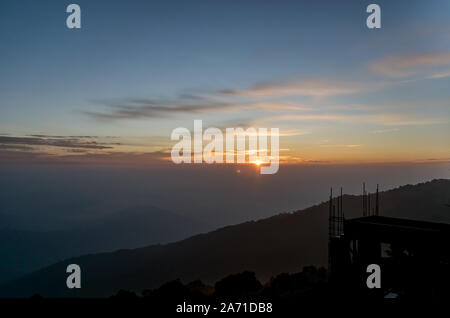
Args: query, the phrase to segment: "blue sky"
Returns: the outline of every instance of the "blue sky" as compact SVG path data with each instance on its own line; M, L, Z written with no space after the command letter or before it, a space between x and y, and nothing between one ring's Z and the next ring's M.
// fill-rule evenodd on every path
M280 128L288 135L282 141L291 159L320 160L327 158L339 160L367 160L379 154L378 160L401 160L448 159L450 87L450 3L446 1L377 1L382 9L382 29L369 31L365 25L367 1L77 1L82 11L82 29L73 31L65 27L67 1L3 1L0 5L0 133L18 136L37 134L64 136L119 136L121 144L130 144L132 149L145 152L166 149L171 129L179 126L190 127L194 118L204 119L209 124L223 127L237 124ZM112 146L122 151L129 149Z

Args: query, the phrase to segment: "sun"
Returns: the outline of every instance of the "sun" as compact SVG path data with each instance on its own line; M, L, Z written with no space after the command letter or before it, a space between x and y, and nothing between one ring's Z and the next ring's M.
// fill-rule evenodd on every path
M256 166L260 166L262 163L263 162L259 160L255 160L257 161L254 161L254 163Z

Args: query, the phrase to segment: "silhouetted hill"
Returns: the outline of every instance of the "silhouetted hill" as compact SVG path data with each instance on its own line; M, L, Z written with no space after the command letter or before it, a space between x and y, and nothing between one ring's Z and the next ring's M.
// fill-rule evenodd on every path
M281 214L270 218L222 228L206 234L200 234L178 242L164 245L155 245L143 248L83 256L63 261L4 285L0 289L0 296L30 296L36 293L46 296L76 297L81 296L109 296L121 289L138 291L159 286L163 283L178 278L185 282L200 279L208 283L213 282L231 273L237 273L247 270L255 272L259 280L265 281L275 274L297 272L307 265L325 266L327 262L327 231L328 206L326 201L318 205L297 212ZM380 193L380 215L450 223L450 209L448 205L450 197L450 181L441 179L415 185L408 185ZM66 289L66 266L72 263L80 264L82 271L82 288L77 290ZM344 195L343 205L346 218L361 216L361 196Z
M195 220L152 206L146 205L132 207L98 219L87 226L70 230L47 232L20 231L8 229L0 229L0 253L2 262L0 264L0 283L22 275L66 258L100 251L112 251L123 248L133 248L151 243L165 243L182 239L193 233L198 232L201 228L200 224Z

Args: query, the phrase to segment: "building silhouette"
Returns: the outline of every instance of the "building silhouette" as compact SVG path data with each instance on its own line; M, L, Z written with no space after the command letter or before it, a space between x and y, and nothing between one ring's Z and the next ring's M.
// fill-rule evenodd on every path
M356 293L360 296L372 298L425 299L450 299L450 224L429 222L380 216L378 187L371 207L371 197L363 184L362 208L363 216L359 218L344 219L342 188L340 194L336 199L330 192L329 211L329 249L328 253L330 281L334 288L348 294ZM368 289L366 282L368 276L367 267L371 264L378 264L381 270L381 289Z

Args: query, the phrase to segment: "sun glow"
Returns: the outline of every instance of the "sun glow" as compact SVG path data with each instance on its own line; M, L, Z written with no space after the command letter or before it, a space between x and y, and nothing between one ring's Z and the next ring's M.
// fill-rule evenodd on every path
M262 163L262 161L258 160L257 160L253 162L256 166L260 166Z

